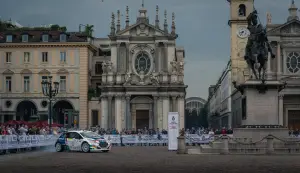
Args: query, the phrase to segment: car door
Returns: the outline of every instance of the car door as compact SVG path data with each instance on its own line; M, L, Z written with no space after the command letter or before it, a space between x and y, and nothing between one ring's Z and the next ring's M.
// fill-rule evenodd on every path
M81 135L79 133L75 132L74 133L74 150L79 151L81 151L81 145L83 141L83 139Z
M73 151L74 150L76 150L75 145L76 145L75 142L76 133L74 132L70 132L66 134L67 138L67 144L69 148L69 149Z

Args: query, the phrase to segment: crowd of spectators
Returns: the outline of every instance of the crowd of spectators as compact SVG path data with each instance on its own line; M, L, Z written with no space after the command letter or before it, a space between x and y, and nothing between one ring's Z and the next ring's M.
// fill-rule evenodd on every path
M63 129L58 127L53 127L50 132L50 130L49 126L34 126L34 125L29 127L28 125L24 124L10 124L6 125L0 125L0 135L43 135L52 134L56 134L60 133Z
M298 137L299 135L299 129L291 129L293 128L289 129L289 136Z
M145 127L146 128L140 129L121 129L123 130L119 132L118 130L114 128L108 129L104 129L99 126L95 126L97 127L91 127L89 130L93 131L101 135L106 135L110 134L115 135L150 135L163 134L167 134L167 130L160 130L159 128L155 129L149 129Z

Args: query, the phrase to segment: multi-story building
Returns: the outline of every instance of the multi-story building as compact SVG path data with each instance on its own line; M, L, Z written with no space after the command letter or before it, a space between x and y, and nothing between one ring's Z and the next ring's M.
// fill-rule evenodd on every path
M208 106L209 113L208 116L210 127L217 128L223 127L230 128L231 128L232 124L231 107L231 61L229 61L225 69L220 77L218 81L214 87L215 88L210 87L209 91Z
M59 82L59 92L53 103L53 121L64 125L65 121L65 110L73 115L71 120L69 119L69 123L78 123L83 128L88 127L88 97L87 99L89 77L88 79L88 61L92 56L96 49L88 40L88 38L85 34L79 33L65 32L59 28L55 27L47 28L37 28L7 28L0 31L0 56L2 60L0 63L0 92L2 105L2 109L0 113L0 122L5 122L11 120L23 120L28 121L35 117L41 120L48 120L48 99L43 95L42 90L41 82L48 79L52 75L52 82Z

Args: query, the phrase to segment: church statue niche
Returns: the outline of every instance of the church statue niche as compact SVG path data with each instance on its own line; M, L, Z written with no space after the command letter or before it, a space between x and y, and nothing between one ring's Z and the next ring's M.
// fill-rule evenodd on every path
M246 16L246 6L244 4L240 4L239 7L239 11L238 12L239 16L243 16L242 17Z

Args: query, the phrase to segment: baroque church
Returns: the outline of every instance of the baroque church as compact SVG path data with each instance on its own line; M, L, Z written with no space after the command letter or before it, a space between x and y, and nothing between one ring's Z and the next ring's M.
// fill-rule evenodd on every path
M104 129L115 128L119 131L123 129L137 129L150 128L168 129L168 112L179 112L179 127L184 128L184 110L186 91L187 86L184 83L184 60L185 56L184 47L176 47L176 39L178 36L176 32L175 19L175 14L172 13L171 31L169 31L167 16L167 11L164 11L164 20L162 28L159 19L159 10L157 5L156 10L155 25L150 24L146 9L143 4L134 24L130 24L129 13L129 7L126 8L126 19L124 28L121 25L119 10L116 15L112 14L112 18L109 37L107 40L96 39L94 44L100 43L100 51L105 51L105 48L101 48L101 44L105 42L109 45L109 56L105 56L104 60L101 64L102 73L101 78L101 84L97 83L97 87L101 90L100 100L101 108L100 125ZM98 57L94 57L92 64L96 63ZM96 85L97 80L91 80L92 85Z

